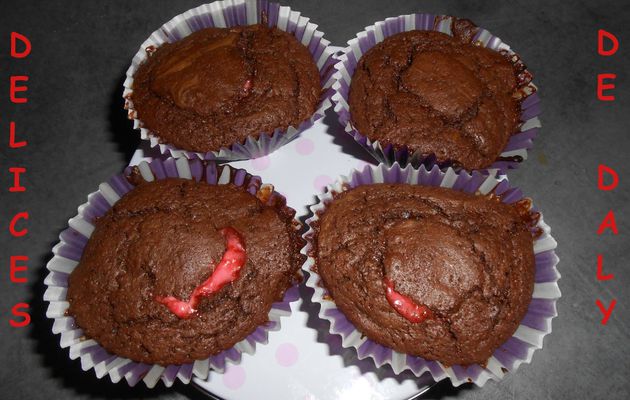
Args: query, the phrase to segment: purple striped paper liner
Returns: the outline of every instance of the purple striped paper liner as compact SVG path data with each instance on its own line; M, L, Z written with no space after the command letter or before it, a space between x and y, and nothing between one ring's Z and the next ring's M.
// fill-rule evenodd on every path
M60 347L69 349L70 359L80 358L83 371L93 369L99 379L108 374L114 384L125 378L131 387L141 380L151 389L161 379L168 388L178 379L187 384L193 376L207 380L210 369L223 373L226 363L240 363L242 353L254 354L256 343L267 343L268 331L280 329L280 318L291 314L290 303L299 298L298 286L294 285L287 290L282 301L273 304L269 314L269 322L261 326L233 347L214 356L188 364L163 366L138 363L109 353L94 340L86 338L72 317L65 315L69 305L66 298L69 275L78 264L86 244L94 229L93 220L103 215L126 193L134 188L125 177L133 167L129 166L120 174L99 185L99 190L90 194L86 203L79 206L77 215L69 220L69 227L59 234L60 242L53 247L53 257L45 267L50 271L44 281L47 288L44 294L44 301L49 302L46 316L54 320L52 330L53 334L61 334ZM234 169L227 165L219 166L212 162L205 162L198 159L193 160L168 158L164 160L154 159L150 162L143 161L137 166L144 180L149 181L178 177L199 181L203 180L211 185L232 184L245 187L250 194L255 195L260 191L272 190L266 205L285 204L283 196L273 190L273 186L262 183L260 177L250 175L244 169ZM300 225L296 220L295 229L300 230Z
M320 304L319 317L330 322L330 333L340 335L343 348L356 348L358 359L372 358L378 368L388 364L396 374L410 369L417 377L429 372L436 382L449 377L454 387L470 381L481 387L489 380L500 380L509 371L515 371L521 363L531 363L534 350L542 348L544 337L551 332L551 320L557 316L556 303L561 295L557 282L560 276L556 266L559 260L554 251L557 245L541 215L537 227L544 233L534 241L535 267L535 283L531 303L526 314L513 336L496 350L485 366L478 365L446 367L439 362L426 360L420 357L403 354L377 343L363 336L335 305L323 285L318 274L312 270L315 260L310 256L314 232L312 225L326 209L326 205L333 200L333 192L341 192L358 186L376 183L399 183L417 185L446 187L472 194L486 194L493 191L500 196L502 202L510 204L523 198L522 192L516 188L511 188L505 176L489 176L475 170L471 175L465 171L457 172L451 168L442 171L436 164L428 171L423 164L418 170L409 165L403 168L396 162L391 167L381 163L377 166L366 166L362 171L354 170L347 177L343 176L327 187L325 192L318 195L318 202L310 207L312 215L306 222L309 229L303 236L308 242L301 252L308 257L303 268L308 274L306 285L311 289L313 302ZM532 206L532 212L539 210Z
M177 16L152 33L148 39L141 45L126 73L123 95L129 119L134 120L134 129L140 129L141 139L149 141L151 147L158 147L161 154L177 158L200 159L222 161L233 161L261 157L270 153L293 140L303 131L311 127L315 121L320 120L331 105L334 65L336 61L333 57L334 52L329 46L330 42L323 38L323 33L317 29L317 25L289 7L265 0L225 0L202 5ZM138 118L130 98L135 74L140 65L147 59L146 49L150 46L158 47L164 43L176 42L196 31L210 27L230 27L240 25L249 25L261 22L261 11L266 11L269 24L294 35L311 53L319 71L322 90L317 108L313 115L298 126L291 126L285 130L277 129L271 134L261 133L258 138L249 135L242 143L235 143L218 151L203 153L183 150L166 143L161 143L158 137L148 129L144 127L144 123Z
M427 14L410 14L386 19L366 28L349 41L335 67L332 101L340 123L344 128L346 133L350 135L378 161L390 165L397 161L401 166L409 162L416 167L423 165L429 169L437 163L434 155L423 155L418 152L411 153L407 147L394 148L391 144L384 146L362 134L352 124L348 101L348 97L351 80L359 59L368 50L388 37L402 32L414 30L435 30L452 36L451 28L454 17L450 16ZM540 100L533 82L519 90L522 99L519 131L512 135L499 157L520 157L527 160L527 151L533 147L533 140L537 135L541 126L538 116L540 112ZM507 44L483 28L479 28L471 43L497 51L505 51L513 57L517 57ZM520 162L513 160L497 161L485 169L491 174L498 171L505 173L509 169L517 168ZM452 166L450 162L437 164L443 169Z

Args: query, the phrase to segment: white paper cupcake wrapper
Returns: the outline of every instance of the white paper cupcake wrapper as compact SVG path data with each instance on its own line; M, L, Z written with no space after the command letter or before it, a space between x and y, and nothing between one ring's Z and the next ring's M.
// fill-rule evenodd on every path
M307 18L285 6L263 0L225 0L203 5L176 16L153 33L140 47L127 71L123 95L129 119L134 120L134 129L140 129L141 139L149 141L151 146L159 148L161 154L178 158L183 157L222 161L233 161L260 157L268 154L294 139L304 130L312 126L314 122L323 117L326 111L331 105L330 98L332 90L334 67L333 50L329 48L330 42L323 38L323 33ZM183 150L166 143L161 143L159 138L146 128L141 120L137 118L137 113L130 98L136 71L147 58L146 49L151 46L158 47L164 43L176 42L196 31L210 27L231 27L239 25L251 25L261 22L261 11L267 12L269 26L274 26L295 36L298 41L308 48L319 70L322 90L316 111L309 119L304 121L298 127L291 126L286 130L277 129L271 134L262 133L258 138L249 135L243 143L235 143L228 147L224 147L217 151L202 153Z
M450 167L444 173L437 165L428 171L423 165L417 170L408 165L404 170L396 163L390 168L383 164L376 166L367 166L361 171L354 171L347 177L343 176L335 183L328 186L325 193L318 195L318 203L310 207L313 216L305 221L310 228L304 236L308 243L301 252L309 257L303 267L309 275L306 285L313 290L312 300L320 305L319 317L330 322L330 332L341 336L342 346L355 348L359 359L372 358L377 366L389 365L396 374L409 369L418 377L428 372L436 382L449 377L455 387L470 381L482 387L488 380L500 380L508 371L513 372L523 363L530 363L535 350L542 348L544 337L551 332L551 320L557 316L556 302L561 295L557 282L560 276L555 266L559 260L554 251L557 245L541 215L537 226L543 233L534 242L535 264L535 284L531 303L526 314L513 336L500 346L489 359L485 367L478 365L445 367L440 362L426 360L420 357L403 354L379 344L363 336L335 305L320 281L320 276L312 270L315 261L311 256L314 231L312 225L324 211L328 203L333 200L333 193L372 183L403 183L415 185L449 187L463 192L486 194L494 190L504 203L514 203L524 197L519 189L510 187L505 177L497 178L476 172L471 175L464 171L456 172Z
M163 366L138 363L109 353L94 340L86 338L72 317L65 315L69 305L66 299L68 280L70 274L78 264L86 244L94 229L93 223L96 218L105 214L122 196L134 188L126 178L132 167L127 167L124 174L117 175L99 185L99 190L90 194L86 203L78 207L78 215L69 220L69 227L60 234L60 242L53 247L53 257L45 267L50 271L44 281L47 288L43 297L49 304L46 314L48 318L54 319L52 334L61 334L60 347L69 349L70 359L80 358L83 371L93 369L99 379L108 374L114 384L125 378L131 387L141 380L151 389L161 379L168 388L178 379L188 384L193 376L207 380L210 369L223 373L226 363L238 364L242 353L254 354L256 343L266 343L268 331L280 329L280 317L290 315L290 302L297 300L299 294L296 284L287 290L282 301L273 304L269 314L269 322L261 326L233 347L214 356L188 364ZM259 177L249 175L244 169L234 169L226 165L218 167L213 162L205 165L202 161L170 158L165 160L155 159L149 163L143 161L138 166L143 178L148 181L177 177L199 181L204 180L210 185L233 184L246 187L248 192L254 195L260 190L267 190L274 187L262 183ZM268 198L267 204L271 205L284 198L274 190Z
M412 153L407 147L395 148L390 144L383 147L378 141L371 140L359 132L352 124L348 101L350 82L359 60L365 52L388 37L399 33L414 30L432 30L452 35L451 27L454 17L450 16L427 14L410 14L386 19L366 28L350 41L335 65L335 69L332 100L340 123L348 133L378 161L391 165L396 161L403 165L409 162L416 167L422 164L429 170L436 164L436 155L423 155L418 152ZM519 90L522 98L519 132L512 135L499 157L517 159L502 161L496 161L487 169L492 173L498 171L505 172L509 169L517 168L521 160L527 159L527 150L531 148L541 126L538 116L540 112L540 100L536 92L537 88L532 82ZM505 51L513 57L517 57L507 44L483 28L479 29L471 42L496 51ZM443 168L450 166L448 162L439 164Z

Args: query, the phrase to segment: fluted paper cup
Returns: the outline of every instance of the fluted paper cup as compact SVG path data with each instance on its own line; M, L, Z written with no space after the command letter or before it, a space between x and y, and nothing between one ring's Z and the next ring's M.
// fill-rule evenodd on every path
M158 148L161 153L167 156L206 159L204 160L233 161L261 157L270 153L294 139L304 130L312 126L314 122L323 117L326 111L331 105L332 88L334 67L333 51L329 46L330 42L323 38L323 33L317 29L317 25L311 22L297 11L285 6L264 0L227 0L214 2L197 7L175 17L154 32L150 36L140 47L127 71L123 94L129 119L133 119L134 129L140 129L141 139L149 141L151 146ZM147 60L147 49L156 48L163 44L176 42L196 31L211 27L223 28L261 23L263 11L268 19L268 24L291 34L309 50L319 71L322 89L316 110L313 115L298 126L290 126L287 130L276 129L272 134L262 133L258 136L248 136L242 143L236 143L218 150L203 153L179 149L170 144L161 142L159 137L149 130L138 116L130 96L133 91L134 76L140 65Z
M557 282L560 276L556 268L558 260L554 250L557 245L541 215L534 230L541 233L534 241L533 250L535 257L535 283L531 302L527 312L513 336L500 346L488 360L485 366L475 364L467 366L455 365L448 367L437 361L426 360L421 357L399 353L364 336L342 313L328 294L319 275L312 269L315 264L313 242L315 232L313 226L325 211L328 204L333 201L333 195L359 186L375 183L392 183L444 187L468 193L484 195L493 192L502 202L511 204L524 198L519 189L510 187L505 177L498 178L475 172L471 175L464 171L456 172L451 168L441 171L437 165L428 171L423 165L417 170L408 165L404 170L396 163L390 167L383 164L376 166L367 166L361 171L354 171L347 177L343 176L318 196L318 203L309 207L313 215L306 222L309 228L304 237L308 241L302 252L309 257L303 267L309 276L306 285L312 289L312 301L320 306L319 317L330 322L330 332L341 337L343 347L356 349L359 359L371 358L378 367L389 365L396 374L410 369L417 377L429 372L436 382L448 378L455 387L470 381L481 387L489 380L500 380L508 372L514 372L522 363L530 363L535 351L542 348L544 337L551 332L551 321L557 315L556 304L561 295ZM531 214L539 211L532 205Z
M78 215L69 220L69 227L60 234L60 242L53 247L53 257L45 267L50 271L44 281L47 288L44 294L44 300L49 303L46 316L54 320L52 334L60 334L60 347L69 349L70 359L80 358L82 369L86 371L93 369L98 379L108 375L114 384L124 378L131 387L141 380L151 389L161 379L168 388L178 379L188 384L193 376L206 380L210 369L223 373L227 363L236 364L240 362L242 353L254 354L257 343L266 343L268 331L280 329L280 317L290 315L290 303L299 297L296 284L287 290L282 301L273 304L268 316L270 322L260 326L244 339L231 348L211 357L188 364L163 366L139 363L109 353L93 339L87 338L71 316L66 315L69 304L66 298L69 276L80 261L84 248L94 229L94 220L103 215L126 193L135 188L126 178L134 167L127 167L125 173L118 175L99 185L99 190L90 194L87 202L78 208ZM155 159L149 163L143 161L138 166L141 176L147 181L175 178L192 179L214 185L232 184L246 188L248 192L266 200L266 204L283 209L287 208L284 197L274 191L272 186L261 182L260 178L249 174L244 170L193 160L169 158L165 160ZM300 225L295 221L295 229L299 231Z
M428 30L441 32L452 36L452 24L455 18L451 16L428 14L409 14L385 19L367 27L348 43L335 66L336 71L334 75L335 82L333 86L334 92L332 99L339 121L346 133L350 135L378 161L390 165L397 161L401 166L410 163L415 167L422 165L429 169L436 164L443 168L453 165L448 161L438 163L434 154L423 154L409 150L403 142L396 147L390 144L383 145L377 140L369 138L357 130L352 121L348 98L352 77L360 59L367 51L386 38L402 32L417 30ZM527 152L533 145L533 140L537 135L541 126L538 117L540 113L540 100L537 94L537 89L532 81L519 88L518 93L521 103L520 124L517 131L513 134L495 162L486 169L492 173L498 171L505 172L509 169L517 168L520 163L527 158ZM483 28L478 28L477 33L471 38L471 43L499 52L505 52L516 66L524 67L519 57L506 43ZM521 74L530 75L529 71L525 70Z

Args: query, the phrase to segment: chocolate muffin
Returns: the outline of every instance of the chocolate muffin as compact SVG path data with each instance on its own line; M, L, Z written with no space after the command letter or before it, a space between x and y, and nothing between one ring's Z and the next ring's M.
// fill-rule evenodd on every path
M496 196L473 195L446 188L396 184L365 185L336 194L316 223L313 252L315 267L335 304L360 332L372 340L399 352L441 362L446 365L485 364L494 351L514 333L527 310L533 292L535 263L531 227L534 222L528 210L520 204L510 205L500 202Z
M321 88L319 73L311 54L294 36L274 27L259 24L229 28L208 28L196 32L173 44L166 43L156 49L147 49L148 59L135 74L130 100L136 117L163 142L184 150L200 152L218 151L235 143L243 143L248 136L258 138L261 133L271 133L278 128L285 130L290 126L296 127L314 113L318 104Z
M472 44L471 41L478 29L471 21L455 19L452 26L453 36L435 31L410 31L390 36L366 52L361 58L352 77L349 95L349 104L352 123L359 132L374 141L379 141L383 147L392 144L396 150L405 147L412 153L417 152L425 156L435 154L438 163L451 163L469 170L489 167L498 158L512 134L517 133L520 122L520 107L521 89L531 81L531 75L517 58Z
M229 349L267 321L272 303L281 300L285 292L293 283L303 259L299 252L302 243L293 220L294 211L286 207L283 200L274 204L266 204L243 187L232 185L211 185L186 179L170 178L139 185L120 199L105 215L98 219L78 265L70 276L67 296L70 314L88 338L93 339L110 352L137 362L163 365L189 363Z

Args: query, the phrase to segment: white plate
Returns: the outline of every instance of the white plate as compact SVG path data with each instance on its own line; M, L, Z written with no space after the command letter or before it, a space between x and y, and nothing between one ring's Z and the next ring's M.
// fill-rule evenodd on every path
M269 342L265 345L258 344L254 356L244 354L240 364L228 366L224 374L211 372L207 380L193 379L198 388L208 394L225 399L323 400L328 399L410 399L427 390L433 383L431 376L415 377L410 371L396 376L389 367L377 368L370 359L358 360L354 349L342 349L339 337L328 334L328 323L317 318L317 306L301 299L292 304L292 314L282 319L280 331L269 332ZM347 175L353 168L361 168L373 159L350 137L343 132L336 122L336 115L330 110L325 119L317 122L297 139L269 155L258 159L229 163L235 167L245 169L252 174L260 176L264 183L272 183L276 190L286 196L288 205L296 210L300 218L307 214L307 206L315 202L315 194L339 175ZM135 152L130 164L134 165L156 153L142 147Z

